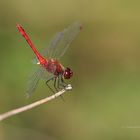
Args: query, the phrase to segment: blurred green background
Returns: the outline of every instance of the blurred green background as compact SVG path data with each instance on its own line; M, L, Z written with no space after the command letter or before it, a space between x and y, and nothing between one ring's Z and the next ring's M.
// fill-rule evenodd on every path
M38 1L28 0L14 0L10 1L6 0L0 0L0 56L1 60L0 69L0 112L3 113L7 111L36 101L50 95L50 92L42 81L31 99L27 99L25 95L25 88L28 76L33 66L31 60L34 55L25 41L18 32L16 28L16 23L21 23L28 33L32 40L39 50L47 45L55 33L62 30L74 21L80 21L83 25L83 30L73 42L71 46L61 61L64 65L72 68L74 72L73 78L69 82L73 85L73 90L64 95L66 102L64 102L59 98L48 103L31 110L9 118L0 123L0 140L9 140L13 139L24 140L28 140L32 139L37 140L100 140L125 140L140 139L140 65L140 1L134 0L74 0L42 0Z

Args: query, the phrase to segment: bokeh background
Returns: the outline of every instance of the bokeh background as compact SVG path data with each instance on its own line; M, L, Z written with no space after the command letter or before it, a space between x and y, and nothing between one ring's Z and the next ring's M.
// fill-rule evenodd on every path
M0 140L9 140L13 139L24 140L28 140L32 139L37 140L100 140L125 140L140 139L140 52L140 1L134 0L74 0L42 0L38 1L28 0L14 0L10 1L6 0L0 0L0 83L0 113L31 103L50 95L50 92L42 81L39 85L35 93L31 98L27 99L25 95L25 88L28 76L33 66L31 62L34 55L24 39L21 37L16 28L16 23L22 24L39 50L47 45L55 33L62 30L74 21L80 21L83 25L83 30L73 42L61 61L64 65L72 68L74 72L73 78L69 81L73 86L73 90L64 94L65 103L59 98L41 106L7 119L0 123Z

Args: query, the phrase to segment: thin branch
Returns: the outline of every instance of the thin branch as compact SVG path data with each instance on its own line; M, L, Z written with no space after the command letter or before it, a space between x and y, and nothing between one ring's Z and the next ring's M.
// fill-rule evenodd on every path
M68 90L71 90L72 88L70 84L68 85L66 85L68 86L64 88L66 89L63 89L60 91L51 96L45 98L30 104L16 109L12 110L2 114L0 114L0 121L1 121L9 117L20 113L31 109L35 107L45 103L52 100L61 95Z

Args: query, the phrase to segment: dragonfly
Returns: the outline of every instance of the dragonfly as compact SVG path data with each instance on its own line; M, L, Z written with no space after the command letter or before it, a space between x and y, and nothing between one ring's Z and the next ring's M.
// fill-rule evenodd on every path
M18 24L16 25L20 33L25 39L35 55L34 62L39 65L39 66L35 72L29 77L28 84L26 92L29 97L34 93L38 84L40 80L41 79L45 80L46 84L50 90L54 93L59 90L65 88L67 85L65 81L65 79L70 79L73 75L73 71L68 67L64 67L60 62L60 58L64 55L66 51L69 47L71 43L78 34L81 31L82 27L81 23L77 22L74 22L62 31L55 34L53 38L50 42L48 46L42 50L43 51L39 53L35 46L30 39L28 35L20 24ZM50 80L51 81L53 81L53 89L49 84ZM55 88L55 92L54 90Z

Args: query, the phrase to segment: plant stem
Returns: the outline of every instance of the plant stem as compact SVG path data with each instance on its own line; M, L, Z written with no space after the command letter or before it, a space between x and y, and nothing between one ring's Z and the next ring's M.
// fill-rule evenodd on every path
M31 109L45 103L47 103L47 102L52 100L66 92L67 90L71 90L72 88L70 84L66 86L65 89L63 89L60 91L56 93L55 94L40 100L25 106L15 109L14 109L2 114L0 114L0 121L1 121L7 118L20 113Z

